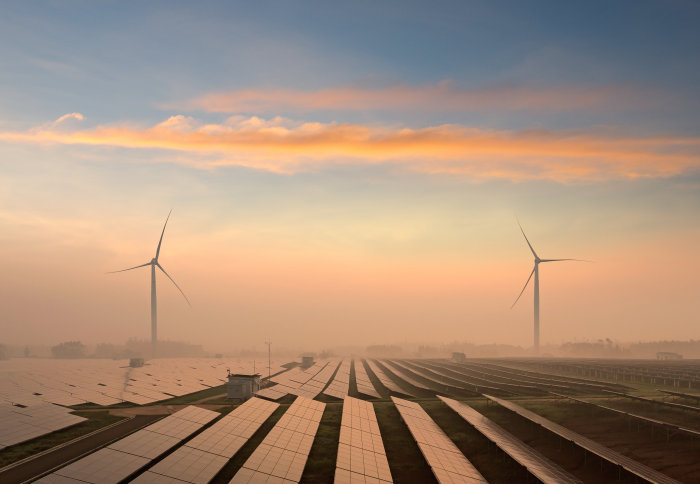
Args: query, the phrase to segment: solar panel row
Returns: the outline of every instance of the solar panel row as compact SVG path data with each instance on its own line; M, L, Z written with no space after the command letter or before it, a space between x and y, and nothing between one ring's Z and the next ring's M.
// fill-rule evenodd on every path
M371 360L365 360L367 363L370 369L385 387L391 392L397 393L410 396L416 396L415 394L407 390L404 390L389 377L378 364Z
M478 431L526 469L543 484L555 484L578 483L582 482L505 430L501 427L466 404L446 397L437 396Z
M373 405L365 401L346 396L344 400L335 477L335 484L350 484L356 482L376 482L377 484L393 482L388 462L383 445Z
M603 361L592 362L585 360L576 360L565 362L560 361L552 362L529 361L520 359L517 363L527 365L533 365L539 370L545 369L554 373L568 372L587 377L586 382L590 377L612 379L633 382L642 382L656 384L671 385L678 388L684 387L689 388L700 388L700 369L695 363L684 360L679 361L659 360L644 361L640 360L618 360L614 363ZM610 386L615 384L608 382L598 382L604 385Z
M254 362L248 360L191 358L161 359L150 360L144 367L130 368L126 360L92 359L71 360L28 358L0 361L0 402L14 403L29 406L47 402L68 406L89 402L101 405L110 405L126 401L137 404L149 403L194 392L225 383L228 368L235 373L253 373ZM270 372L275 373L284 369L281 365L282 360L272 361Z
M232 479L230 483L289 482L299 482L301 478L310 451L325 407L324 403L302 397L298 397Z
M408 383L412 386L423 390L432 391L432 389L427 385L418 380L412 376L411 371L416 371L411 369L405 365L395 360L383 360L383 363L387 363L389 369L403 380Z
M24 408L12 405L0 405L0 449L15 444L85 421L85 418L71 414L69 409L51 404L40 404Z
M379 394L376 390L370 379L362 361L358 360L354 360L355 378L357 386L357 391L362 394L376 398L380 398Z
M277 385L260 390L256 394L262 397L277 400L289 394L305 397L311 399L315 398L322 390L326 385L338 366L339 360L334 359L321 363L317 363L305 370L299 367L294 368L287 372L283 373L272 379Z
M462 394L466 391L471 393L475 393L473 389L468 389L461 381L443 372L426 367L414 361L396 361L401 367L411 371L420 377L428 380L433 383L444 392L447 393L456 391Z
M83 482L99 484L118 483L147 465L152 460L168 450L212 420L218 417L219 413L193 406L189 406L110 445L84 457L36 481L42 484L60 482Z
M625 398L631 399L648 403L659 406L666 406L672 408L697 412L700 412L700 407L683 404L650 398L613 391L605 390L606 393L613 394ZM672 395L675 393L676 396L684 394L681 393L664 391L663 389L659 391Z
M392 397L393 401L403 420L406 424L438 481L442 483L466 483L487 482L483 477L435 422L429 416L418 403Z
M687 428L668 422L651 418L631 412L628 412L604 405L580 399L566 395L551 392L553 395L579 403L592 406L601 409L621 415L633 418L642 422L659 426L679 434L683 434L695 438L700 437L700 431ZM642 401L646 400L638 396Z
M611 463L621 467L634 475L651 483L664 484L678 484L678 481L665 475L615 451L547 419L512 402L484 394L484 396L489 399L519 415L531 421L536 423L552 432L569 441Z
M492 392L501 392L504 390L488 385L477 385L465 378L465 377L445 369L437 365L412 360L411 365L422 369L427 372L430 372L430 376L423 374L425 376L439 382L446 381L451 384L456 388L466 389L478 393L485 391Z
M350 378L351 360L345 358L340 364L333 380L323 393L336 398L343 399L348 394L349 388Z
M501 378L491 376L477 370L459 365L444 360L435 362L423 363L428 367L442 369L449 372L459 379L473 385L475 391L481 392L485 389L490 393L500 393L504 392L529 395L534 395L545 394L546 392L536 387L522 384L517 384ZM493 386L496 389L493 391L487 390Z
M165 478L170 478L190 483L207 484L241 448L279 406L278 404L257 398L252 398L236 408L213 425L202 432L135 479L134 483L166 482Z
M525 384L549 391L551 390L564 391L569 391L578 384L566 381L563 382L554 378L544 378L532 376L523 373L519 373L509 368L504 367L487 363L469 363L463 365L472 368L479 369L491 377L495 376L505 380L514 384ZM586 389L589 385L582 385L581 388Z
M338 367L338 360L332 360L310 380L302 386L301 391L297 394L309 398L315 398L323 389L328 383L333 374Z

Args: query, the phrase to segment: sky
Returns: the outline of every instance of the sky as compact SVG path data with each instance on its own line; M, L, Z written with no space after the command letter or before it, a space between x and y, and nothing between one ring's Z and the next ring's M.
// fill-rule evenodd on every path
M694 1L570 2L543 1L227 2L6 1L0 10L0 344L51 344L74 339L89 344L150 338L150 269L105 273L149 262L171 208L159 261L192 301L190 307L163 274L158 275L159 338L192 342L217 351L264 347L264 339L310 350L336 346L462 341L532 346L533 287L510 309L532 269L533 259L518 226L518 219L540 257L593 260L544 264L540 271L542 344L609 338L620 341L700 338L700 54L700 6Z

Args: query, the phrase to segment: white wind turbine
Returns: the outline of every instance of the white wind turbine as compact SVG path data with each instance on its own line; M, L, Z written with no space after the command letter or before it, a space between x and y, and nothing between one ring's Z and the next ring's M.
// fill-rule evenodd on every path
M534 349L536 354L539 354L540 340L540 310L539 287L539 264L547 262L569 261L592 262L587 260L573 259L569 258L563 259L542 259L539 257L530 243L519 222L518 223L521 231L534 257L534 266L522 290L511 307L511 310L521 297L534 274Z
M168 273L164 269L160 264L158 260L164 233L168 221L172 210L168 214L165 222L156 251L155 257L148 262L144 264L121 270L108 272L109 273L114 273L127 271L147 266L151 266L151 325L152 347L152 356L156 357L157 335L157 304L156 281L156 267L160 269L175 286L178 289L189 305L191 305L189 300L183 291Z

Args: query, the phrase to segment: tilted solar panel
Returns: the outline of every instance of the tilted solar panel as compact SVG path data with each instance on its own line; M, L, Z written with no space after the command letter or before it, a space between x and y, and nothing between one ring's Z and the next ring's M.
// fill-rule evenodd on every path
M372 403L346 396L344 400L335 476L335 484L370 481L378 483L386 483L393 482Z
M361 360L354 360L353 364L355 372L355 378L358 392L365 395L377 398L381 398L379 394L372 383L364 366Z
M487 482L478 471L466 458L440 427L436 424L419 404L398 398L391 397L403 420L408 427L435 476L439 483L466 483Z
M98 484L117 483L146 466L152 460L176 445L183 439L190 435L210 421L218 417L219 413L197 407L189 406L184 409L154 423L149 426L57 470L52 474L41 479L36 482L45 483L52 482L58 476L74 479L84 482ZM200 422L196 422L187 419L195 419Z
M501 449L517 462L524 467L535 477L544 484L580 483L582 482L536 451L492 421L464 403L445 397L437 396L487 438Z
M240 449L279 406L278 404L257 398L252 398L242 404L164 459L132 482L143 483L153 482L164 477L175 478L185 482L196 483L208 483L221 469Z
M611 463L619 466L631 473L651 483L664 484L678 484L678 481L660 472L655 470L579 434L567 428L553 422L545 418L512 402L488 395L483 395L487 398L529 420L538 424L552 432Z
M392 392L410 396L417 396L409 390L405 390L401 387L389 377L377 363L371 360L365 360L367 363L370 369L380 381L388 390Z
M325 407L324 403L308 399L304 397L298 397L232 479L230 483L265 482L299 482L303 473L304 468Z

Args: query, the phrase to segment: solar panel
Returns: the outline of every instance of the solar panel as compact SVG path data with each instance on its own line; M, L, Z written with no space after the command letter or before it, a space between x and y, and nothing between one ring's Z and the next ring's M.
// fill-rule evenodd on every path
M482 382L479 386L474 383L473 378L465 378L464 373L455 375L455 372L435 364L427 363L421 360L410 360L411 365L421 368L423 371L422 375L435 381L440 382L439 378L443 378L446 382L453 381L457 381L460 385L450 384L454 388L468 389L479 394L485 391L492 392L502 392L503 390L497 387L492 386L492 382L488 382L488 386ZM436 375L437 378L429 375Z
M437 396L446 404L461 416L478 431L526 469L544 484L575 483L582 482L505 430L466 404L446 397Z
M219 413L196 407L190 406L165 418L110 445L57 470L52 474L36 482L49 483L58 476L85 482L99 484L117 483L145 466L152 460L165 452L210 421L219 416ZM197 422L188 419L198 420Z
M184 481L175 478L154 473L150 471L146 471L135 479L129 482L140 484L181 484L186 481Z
M161 461L153 468L139 476L130 482L147 484L163 478L169 479L175 482L202 483L206 484L211 480L228 461L228 458L197 449L186 446L182 446L176 452L178 457L170 459L174 454L168 455L167 474L162 473L164 466L157 467L165 461Z
M219 471L238 451L280 405L257 398L252 398L236 408L213 425L202 432L133 481L145 483L152 482L163 477L176 478L180 481L195 483L208 483Z
M54 474L84 482L97 484L101 483L108 484L116 484L139 469L147 465L150 459L122 452L108 448L103 448L67 466L56 471ZM43 483L52 481L41 479L35 482Z
M389 391L400 394L412 396L416 396L415 394L409 391L403 389L390 378L379 366L379 365L371 360L365 360L367 363L370 369L380 381Z
M439 483L464 483L487 482L442 430L417 403L393 397L393 401L403 420L408 427L435 476Z
M330 385L324 390L324 394L341 399L347 395L349 390L350 373L351 365L350 360L344 359L341 363Z
M326 385L338 366L339 360L330 360L324 363L318 362L305 370L299 367L296 367L289 371L281 374L272 379L277 385L263 389L257 392L256 395L274 400L277 400L289 394L292 394L312 399L316 397Z
M66 477L61 476L56 474L51 474L33 482L44 484L73 484L83 482L78 480Z
M154 432L146 429L142 429L108 446L108 448L150 459L154 459L169 449L175 446L180 440L178 438Z
M627 471L651 483L666 484L678 484L678 481L644 465L611 449L551 421L512 402L484 394L485 397L529 420L536 423L554 433L567 440L613 464L621 467Z
M390 370L403 380L405 381L414 387L424 390L433 391L430 387L423 383L419 381L410 374L409 371L416 371L399 362L392 360L384 360L384 362L391 366Z
M376 390L370 379L366 370L363 364L360 360L354 360L355 378L357 386L357 391L362 394L373 397L380 398L379 394Z
M204 425L202 424L183 419L175 418L171 416L161 420L147 427L149 431L177 438L181 440L190 435Z
M278 400L283 397L291 393L293 389L284 385L275 385L275 386L262 389L255 393L257 394L255 395L266 398L273 400Z
M145 404L197 391L225 383L227 367L234 373L254 373L255 361L236 359L175 358L149 360L145 366L138 368L130 368L126 360L94 359L67 360L28 358L10 360L0 365L0 402L32 406L47 402L68 406L89 402L100 405L110 405L126 401L138 404ZM273 360L270 364L270 373L274 374L286 369L281 366L282 360Z
M71 414L69 409L51 404L44 403L23 408L12 405L0 405L0 447L10 446L87 420L88 419Z
M303 473L304 468L325 407L324 403L308 399L304 397L298 397L293 403L232 479L230 483L265 482L299 482Z
M371 403L361 400L346 396L344 400L335 476L335 483L365 482L367 480L378 483L384 483L393 482L388 462L385 453L374 409Z
M235 480L229 481L239 484L247 483L256 484L284 484L296 482L296 481L286 479L261 472L245 468L241 468L234 478Z

